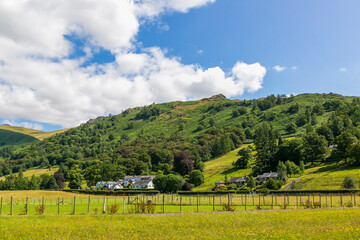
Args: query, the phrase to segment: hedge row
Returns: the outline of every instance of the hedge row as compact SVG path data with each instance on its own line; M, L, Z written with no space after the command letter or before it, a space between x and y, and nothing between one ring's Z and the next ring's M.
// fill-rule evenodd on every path
M337 190L271 190L268 192L276 194L282 194L286 193L291 194L296 194L298 193L303 194L307 194L324 193L335 193L333 194L340 193L359 193L360 191L360 190L348 189L341 189Z
M85 194L98 195L109 195L113 196L122 195L136 195L141 194L150 195L154 195L159 194L159 191L155 190L132 190L134 189L128 190L85 190L81 189L77 190L71 189L67 189L62 191L68 192Z

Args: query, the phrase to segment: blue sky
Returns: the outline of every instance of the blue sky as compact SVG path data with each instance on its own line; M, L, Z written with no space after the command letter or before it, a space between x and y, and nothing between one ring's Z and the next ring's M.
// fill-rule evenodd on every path
M252 99L274 94L326 93L333 92L345 95L359 95L360 85L360 28L359 1L354 0L338 1L334 0L300 1L274 0L197 0L187 3L180 0L159 1L149 0L138 3L111 0L95 3L85 0L78 0L71 3L61 3L50 0L48 6L40 6L32 0L27 3L0 3L0 19L3 23L0 29L0 123L30 127L47 131L76 126L87 120L101 115L116 114L129 107L140 106L154 102L195 99L221 93L232 99Z

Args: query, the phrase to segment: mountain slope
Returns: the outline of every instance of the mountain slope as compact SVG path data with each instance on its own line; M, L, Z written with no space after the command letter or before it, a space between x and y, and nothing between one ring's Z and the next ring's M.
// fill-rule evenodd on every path
M347 123L359 133L360 119L360 109L356 106L360 105L360 97L346 97L335 94L303 94L296 96L270 96L265 98L253 100L228 100L222 94L196 101L182 102L172 102L128 109L117 115L93 119L82 125L45 139L26 148L14 151L4 157L6 168L12 168L14 173L21 167L25 169L40 165L44 166L65 164L70 168L76 164L83 169L98 163L106 163L118 165L124 167L123 171L127 174L133 174L150 173L157 170L168 171L173 170L174 156L180 151L186 150L190 152L195 163L195 168L201 169L201 163L226 153L240 146L245 140L250 142L254 136L254 130L264 122L268 122L276 132L284 137L297 135L305 132L307 127L317 128L336 114L346 115ZM296 126L292 129L288 130L289 123Z
M18 145L22 144L31 143L39 141L39 140L31 136L24 134L7 130L0 129L0 148L1 146L14 145Z
M0 129L19 133L31 136L39 140L43 140L44 139L52 136L58 133L61 133L67 130L68 129L63 129L55 131L50 132L46 132L38 130L32 129L16 126L12 126L5 124L4 125L0 125Z

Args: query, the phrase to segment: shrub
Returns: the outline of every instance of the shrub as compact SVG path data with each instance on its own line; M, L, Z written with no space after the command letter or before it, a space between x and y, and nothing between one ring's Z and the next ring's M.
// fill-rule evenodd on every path
M343 187L348 189L352 189L355 188L355 184L353 179L349 176L346 176L342 184Z
M98 208L94 208L94 214L97 215L98 213Z
M42 215L45 211L45 205L41 204L43 205L35 206L35 210L38 214Z
M352 201L349 201L345 203L345 206L348 207L353 207L354 206Z
M150 201L146 202L148 203L140 202L136 204L135 203L134 212L137 213L154 213L155 211L155 205Z
M235 211L235 207L231 205L225 204L223 204L222 209L223 207L223 211L233 211L231 212Z
M304 206L304 207L310 209L308 208L312 208L312 202L308 200L306 200Z
M313 208L321 208L321 202L313 202Z
M106 208L107 213L112 214L116 214L120 208L120 205L118 204L110 204L112 205L107 205Z

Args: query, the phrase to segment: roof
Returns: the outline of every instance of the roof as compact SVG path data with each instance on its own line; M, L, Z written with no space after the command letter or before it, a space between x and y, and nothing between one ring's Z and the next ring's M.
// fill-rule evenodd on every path
M259 175L255 178L273 178L278 177L278 173L276 172L271 172L269 173L264 173L261 175Z
M224 184L226 182L222 181L218 181L214 183Z
M132 185L135 186L143 186L148 184L151 180L141 180L136 182Z
M231 180L230 178L229 183L244 182L246 180L245 177L231 177Z
M155 178L155 175L142 175L144 176L137 175L139 176L135 175L133 176L125 176L124 179L127 178L133 179L134 178Z

